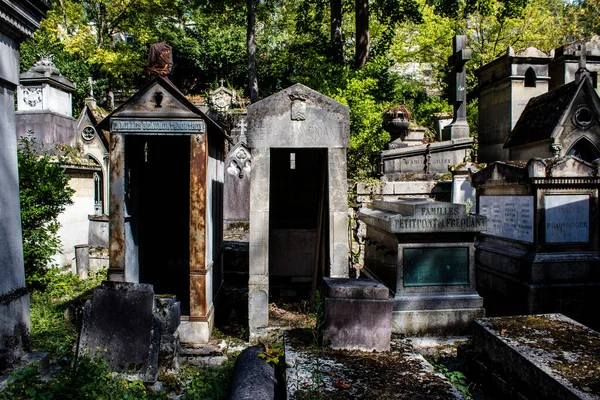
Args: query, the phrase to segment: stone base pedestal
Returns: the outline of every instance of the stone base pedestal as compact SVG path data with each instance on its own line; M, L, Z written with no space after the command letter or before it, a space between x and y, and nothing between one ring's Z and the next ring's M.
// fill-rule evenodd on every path
M389 290L382 284L370 279L348 279L324 278L325 316L324 341L335 349L356 349L366 351L389 351L391 335L391 317L393 305L393 301L389 299Z
M209 314L208 321L190 321L188 317L182 317L179 327L179 338L181 343L197 344L208 343L214 324L214 313Z
M485 316L483 306L483 298L476 293L458 293L448 294L440 293L395 297L392 320L393 332L400 333L410 336L447 336L464 335L470 333L471 326L473 319Z

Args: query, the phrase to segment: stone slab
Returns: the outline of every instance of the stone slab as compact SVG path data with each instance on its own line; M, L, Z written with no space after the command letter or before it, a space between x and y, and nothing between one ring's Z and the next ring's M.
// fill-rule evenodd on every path
M329 343L332 348L337 349L373 351L390 351L391 321L393 301L389 300L326 298L325 303L324 339L325 343Z
M474 325L473 338L474 348L493 364L500 367L504 375L509 375L521 381L522 387L526 387L532 398L557 399L600 399L600 385L598 365L600 344L600 334L561 314L543 314L537 315L478 319Z
M155 382L158 374L158 363L160 340L160 328L153 315L154 307L154 293L152 285L121 282L112 282L104 281L100 287L94 290L92 300L87 302L84 308L83 323L79 341L79 355L93 357L99 356L104 358L114 371L148 382Z
M480 196L479 201L479 213L488 218L488 226L485 234L495 236L531 243L533 243L534 219L534 211L533 196Z
M586 194L554 195L545 194L544 198L545 218L545 234L547 243L588 243L590 236L590 196Z
M463 309L423 310L394 311L392 315L392 332L399 333L409 336L452 336L469 334L474 319L483 317L486 311L482 308L467 308Z
M389 291L386 286L372 279L330 278L325 277L323 280L323 293L325 297L330 298L366 299L380 299L387 300L389 297Z
M486 230L487 222L485 216L467 214L465 204L458 204L433 201L421 198L404 198L393 201L374 201L374 209L360 209L359 219L368 224L392 233L428 233L451 232L480 232Z
M483 307L483 298L476 293L442 293L423 293L412 295L407 295L397 296L394 300L394 311L419 310L428 310L478 308Z

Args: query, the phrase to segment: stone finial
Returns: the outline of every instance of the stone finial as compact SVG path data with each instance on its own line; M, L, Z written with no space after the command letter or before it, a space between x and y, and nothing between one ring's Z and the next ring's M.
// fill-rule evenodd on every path
M39 73L43 74L47 77L54 75L61 75L61 74L53 62L53 54L49 54L45 55L43 54L39 54L39 60L35 62L33 66L31 67L30 71Z
M585 76L590 80L591 76L587 68L587 61L586 56L592 52L588 48L587 44L582 44L578 46L578 50L575 53L575 55L579 56L579 64L578 69L576 73L575 80L578 84Z

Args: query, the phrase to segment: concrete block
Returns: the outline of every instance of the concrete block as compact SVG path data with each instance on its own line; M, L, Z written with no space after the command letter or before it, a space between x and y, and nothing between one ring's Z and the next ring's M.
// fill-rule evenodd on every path
M371 351L389 351L391 335L391 317L393 305L393 300L367 299L325 298L325 320L324 339L333 349L341 349Z
M331 278L323 278L323 295L328 298L368 299L381 299L385 300L389 299L389 289L382 284L372 279Z

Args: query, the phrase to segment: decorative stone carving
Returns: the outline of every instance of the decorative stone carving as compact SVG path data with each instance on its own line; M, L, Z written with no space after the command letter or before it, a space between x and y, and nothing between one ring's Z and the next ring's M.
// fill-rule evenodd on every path
M94 128L92 126L88 125L82 130L82 138L87 141L94 139L96 132Z
M306 118L306 99L304 95L298 92L292 92L289 96L292 101L291 106L291 119L295 121L304 121Z
M23 102L30 107L34 107L42 102L42 87L27 87L23 89Z
M236 92L225 87L223 78L220 81L221 86L210 94L210 102L214 108L217 112L224 113L228 111L235 102L236 98Z
M238 176L241 180L244 176L244 175L248 176L251 170L251 155L243 143L240 143L239 147L233 149L227 161L227 172L233 176Z

